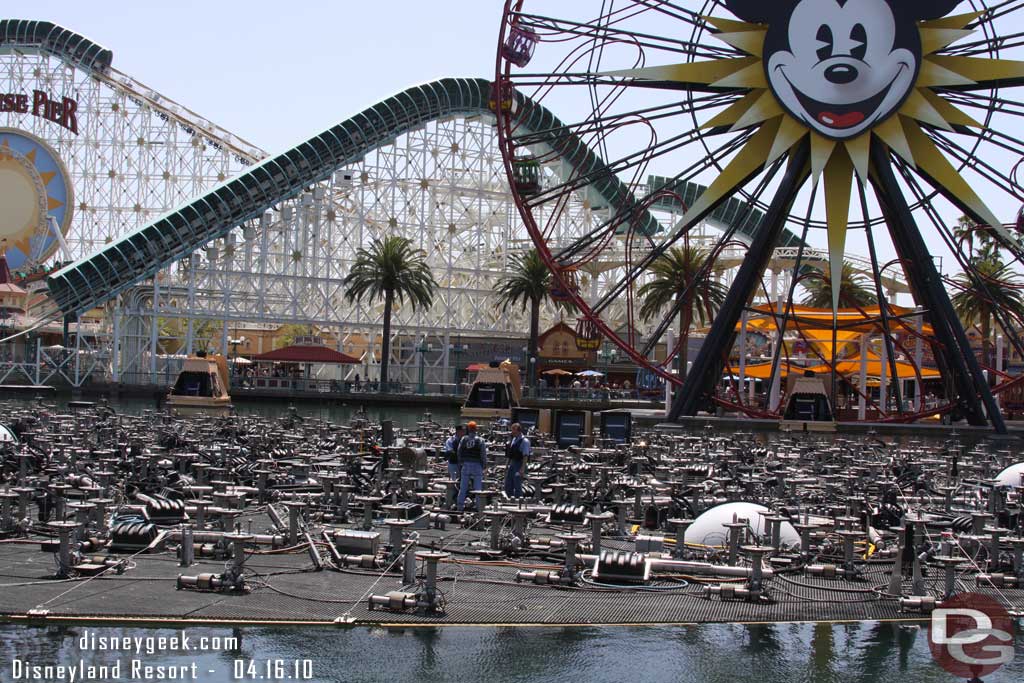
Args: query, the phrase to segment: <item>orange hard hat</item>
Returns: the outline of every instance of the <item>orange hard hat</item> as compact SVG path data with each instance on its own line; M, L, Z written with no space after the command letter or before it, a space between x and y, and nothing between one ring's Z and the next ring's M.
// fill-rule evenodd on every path
M477 423L474 421L469 421L467 424L467 428L473 430L477 429Z

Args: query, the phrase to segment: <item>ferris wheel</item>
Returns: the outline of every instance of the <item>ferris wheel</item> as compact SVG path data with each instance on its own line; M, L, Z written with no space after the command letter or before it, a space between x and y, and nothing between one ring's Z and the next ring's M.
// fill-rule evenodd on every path
M873 0L840 3L836 0L602 0L568 3L551 0L507 0L500 30L492 98L502 155L519 212L541 256L554 273L560 295L573 301L588 329L618 345L635 362L678 386L672 416L691 415L723 405L754 415L775 416L774 407L753 407L729 390L730 352L756 295L779 306L770 313L778 340L798 332L798 285L842 271L850 235L868 249L867 271L879 306L858 321L877 332L893 378L901 361L921 369L906 346L923 332L897 311L885 281L903 277L930 330L926 339L948 390L941 411L1004 429L994 394L1019 386L1006 371L978 363L948 294L965 281L978 296L991 301L993 322L1022 357L1024 320L999 306L992 273L980 269L972 251L974 235L995 245L1009 272L1021 266L1024 193L1016 172L1024 151L1018 132L1024 109L1014 94L1024 81L1023 1ZM684 340L691 323L706 313L713 321L699 353L686 375L669 370L683 350L681 340L669 345L667 357L653 361L655 346L678 324ZM667 258L688 259L689 274L672 301L653 312L643 296L652 271ZM784 292L769 293L763 277L776 246L792 252ZM881 419L909 421L921 416L897 399L898 408L879 407ZM834 343L831 354L816 354L839 383L850 381L840 370ZM951 253L955 278L938 272L931 250ZM829 246L821 268L811 268L812 242ZM601 289L580 287L582 273L604 278ZM784 343L773 353L773 377L786 362ZM842 308L838 276L831 287L833 311ZM711 305L706 290L727 285L727 292ZM832 319L833 343L842 328L838 314ZM965 216L970 228L955 227L958 216Z

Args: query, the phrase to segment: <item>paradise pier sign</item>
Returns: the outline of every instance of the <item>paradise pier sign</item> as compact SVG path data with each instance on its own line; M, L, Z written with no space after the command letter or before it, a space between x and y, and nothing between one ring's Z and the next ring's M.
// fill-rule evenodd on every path
M71 98L65 97L58 98L49 96L45 91L33 90L30 104L30 96L23 93L0 93L0 113L10 112L24 114L31 112L33 116L46 119L63 127L77 135L78 131L77 113L78 105L77 101Z

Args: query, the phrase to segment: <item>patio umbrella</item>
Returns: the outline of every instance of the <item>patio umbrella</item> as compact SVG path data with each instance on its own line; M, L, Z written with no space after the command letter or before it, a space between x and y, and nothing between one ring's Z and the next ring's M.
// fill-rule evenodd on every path
M580 377L603 377L605 374L598 371L592 370L586 370L575 374Z
M573 374L565 370L560 369L556 369L548 370L540 373L544 375L563 376L570 376Z
M235 365L250 365L254 362L244 357L237 357L232 360Z

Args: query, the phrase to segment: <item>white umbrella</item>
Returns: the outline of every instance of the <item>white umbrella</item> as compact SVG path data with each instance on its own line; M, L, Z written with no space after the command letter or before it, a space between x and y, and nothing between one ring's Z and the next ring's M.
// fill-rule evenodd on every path
M233 361L234 364L239 365L250 365L254 362L244 357L236 357Z
M577 373L577 376L584 377L603 377L605 374L598 371L592 370L587 370Z

